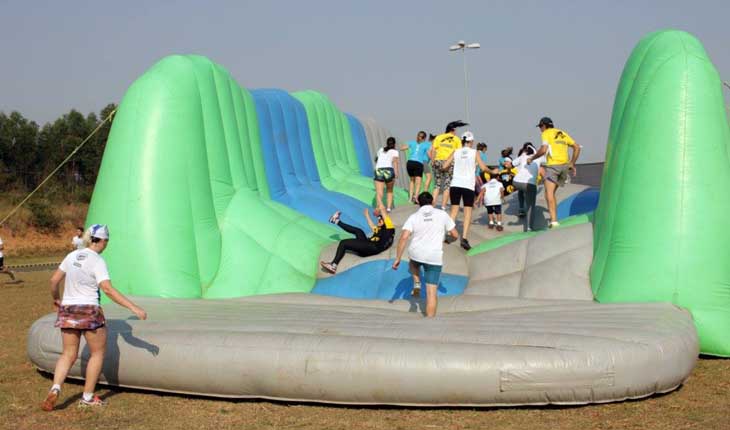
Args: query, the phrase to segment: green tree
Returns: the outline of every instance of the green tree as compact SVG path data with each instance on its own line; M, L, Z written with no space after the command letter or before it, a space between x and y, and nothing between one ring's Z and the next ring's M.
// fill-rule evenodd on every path
M37 159L38 155L37 139L39 126L34 122L27 120L18 111L14 111L8 116L0 112L0 156L4 178L3 187L15 185L25 188L34 186L38 181Z

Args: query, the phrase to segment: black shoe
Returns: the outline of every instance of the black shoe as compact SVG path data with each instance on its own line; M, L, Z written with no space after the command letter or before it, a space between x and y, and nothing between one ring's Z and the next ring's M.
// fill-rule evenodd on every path
M469 250L471 249L471 245L469 243L467 239L461 239L461 247L468 251Z

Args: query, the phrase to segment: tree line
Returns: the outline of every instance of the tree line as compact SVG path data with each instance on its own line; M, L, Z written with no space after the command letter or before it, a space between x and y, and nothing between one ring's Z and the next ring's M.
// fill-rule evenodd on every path
M8 114L0 110L0 190L5 194L23 194L33 189L50 173L115 109L116 105L112 103L103 108L98 115L94 112L84 115L74 109L55 120L40 126L34 121L27 119L19 112L13 111ZM45 185L43 194L48 198L62 197L67 200L88 202L95 183L112 121L108 121L99 130L71 160Z

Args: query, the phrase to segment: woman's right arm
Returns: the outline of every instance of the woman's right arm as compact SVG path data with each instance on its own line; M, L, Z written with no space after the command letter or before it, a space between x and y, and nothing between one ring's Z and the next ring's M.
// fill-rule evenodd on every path
M141 308L128 299L121 293L114 288L109 280L104 280L99 285L103 292L111 299L116 303L120 305L129 309L133 313L141 320L147 320L147 313Z
M60 307L61 299L59 290L59 286L65 277L65 273L61 270L57 269L52 276L50 280L50 285L51 293L53 300L54 307Z

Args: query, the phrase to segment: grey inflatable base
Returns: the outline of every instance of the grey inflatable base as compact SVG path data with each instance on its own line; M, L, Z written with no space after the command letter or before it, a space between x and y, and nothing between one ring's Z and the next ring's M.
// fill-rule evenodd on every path
M694 366L698 351L696 333L689 314L668 304L601 305L585 301L557 301L488 297L449 297L441 299L438 319L424 319L409 302L367 302L367 307L351 300L299 294L216 301L138 299L152 317L147 321L129 320L129 313L116 306L106 306L110 336L101 382L120 386L221 397L256 398L354 404L386 404L436 406L471 406L577 404L632 399L673 390L683 382ZM47 315L32 326L27 349L32 361L42 370L51 371L61 351L60 332L53 327L54 315ZM70 373L70 377L81 378L88 353L82 344L83 354Z
M108 347L101 382L120 386L221 397L256 398L350 404L384 404L434 406L491 406L595 403L637 398L674 390L689 376L699 353L696 331L689 312L664 303L602 305L592 302L587 277L591 244L591 226L587 224L552 231L469 258L462 254L463 263L451 266L469 272L470 281L462 296L440 297L437 318L425 319L422 315L424 303L415 299L398 301L354 300L308 294L269 295L216 301L135 298L151 315L148 321L129 320L129 312L115 305L105 306L109 331ZM61 351L60 330L53 328L54 314L39 319L31 328L27 348L32 362L42 370L51 371ZM88 352L84 351L68 376L81 378ZM459 258L455 247L447 258Z

